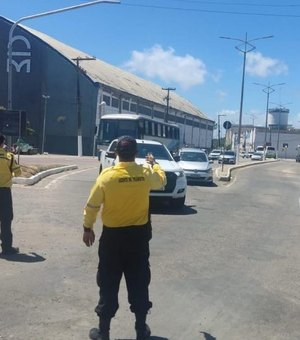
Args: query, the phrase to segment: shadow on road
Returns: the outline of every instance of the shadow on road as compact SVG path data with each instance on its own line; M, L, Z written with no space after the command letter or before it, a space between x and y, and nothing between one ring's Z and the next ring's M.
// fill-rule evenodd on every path
M168 338L156 336L151 336L147 339L152 340L169 340ZM134 339L125 339L117 338L119 339L114 339L117 340L136 340ZM214 339L213 337L212 339Z
M204 339L207 340L217 340L217 339L208 333L204 332L199 332L204 335Z
M194 181L189 181L188 184L188 186L194 186L209 187L218 187L218 186L215 182L211 183L205 183Z
M195 206L184 205L184 207L180 209L177 209L173 208L167 204L150 203L150 213L153 214L173 215L191 215L199 213L193 207Z
M45 261L46 260L44 257L37 254L33 252L32 252L28 254L22 253L20 253L12 255L0 255L0 258L7 260L7 261L16 262L32 263Z

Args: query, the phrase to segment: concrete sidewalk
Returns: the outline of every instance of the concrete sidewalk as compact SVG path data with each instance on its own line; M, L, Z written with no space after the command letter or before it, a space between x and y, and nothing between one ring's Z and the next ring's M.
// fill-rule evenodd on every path
M58 166L41 172L28 178L21 177L17 177L13 178L13 183L24 185L32 185L36 183L42 179L48 176L62 172L67 171L78 169L95 168L99 168L99 162L97 157L87 156L81 156L83 157L66 155L46 154L38 154L36 155L21 155L20 160L20 165L56 165Z
M66 165L68 166L63 166L46 170L38 173L28 178L22 177L14 177L12 181L16 184L28 185L32 185L36 183L42 179L42 178L55 174L62 172L71 170L78 169L78 166L76 165Z
M215 174L217 179L220 181L230 181L232 177L232 171L234 171L234 170L246 167L251 166L263 164L280 161L280 159L267 159L269 160L259 161L251 161L244 163L236 165L233 165L226 168L226 170L224 167L222 172L222 165L215 170Z

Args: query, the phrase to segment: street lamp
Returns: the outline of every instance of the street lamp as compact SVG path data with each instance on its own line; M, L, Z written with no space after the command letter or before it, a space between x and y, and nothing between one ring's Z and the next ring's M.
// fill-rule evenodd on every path
M12 110L12 53L13 35L14 31L18 24L24 21L32 19L50 15L85 7L102 3L107 3L118 4L121 2L118 0L95 0L97 1L93 1L77 5L67 7L50 11L37 14L29 16L23 17L16 21L11 27L9 32L8 47L8 90L7 88L8 96L8 104L7 106L8 110Z
M218 146L220 149L220 117L223 116L227 116L224 114L219 114L218 117Z
M44 99L44 111L43 124L42 141L42 146L41 151L42 155L44 153L45 137L46 122L47 110L47 102L50 97L49 95L42 95L42 96Z
M97 99L97 104L96 121L96 125L94 137L93 152L93 158L95 155L96 147L96 143L99 133L100 124L101 118L105 113L106 102L104 101L102 101L99 105Z
M252 119L252 130L251 135L252 133L251 144L251 151L255 150L254 149L254 121L256 118L257 117L253 114L246 114L249 115Z
M246 57L247 53L252 51L256 49L256 45L255 47L251 42L264 39L272 38L274 36L265 36L256 38L249 40L248 41L247 33L246 33L244 41L243 39L228 37L222 36L219 38L233 40L241 42L241 44L235 47L237 50L243 53L243 67L242 78L241 91L240 108L239 117L238 138L237 143L238 147L237 154L237 161L239 157L240 145L241 132L242 120L243 102L244 90L245 68L246 64Z
M267 134L268 120L269 102L269 95L275 91L274 87L283 85L286 83L282 83L274 84L270 85L270 82L268 82L268 85L257 83L253 83L256 85L262 86L263 88L263 90L261 90L267 94L266 115L265 120L265 132L264 143L264 147L266 150L267 138Z

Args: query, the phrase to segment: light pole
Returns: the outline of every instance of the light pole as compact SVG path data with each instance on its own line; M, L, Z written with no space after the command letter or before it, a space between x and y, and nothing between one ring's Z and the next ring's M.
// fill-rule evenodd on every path
M255 47L251 42L264 39L272 38L274 36L265 36L252 39L248 40L247 34L246 32L245 39L243 39L228 37L223 36L219 38L233 40L241 42L241 44L234 47L238 50L243 53L243 69L242 76L241 93L240 106L239 117L239 121L237 147L238 147L237 154L237 160L239 161L240 142L241 136L242 117L243 109L244 86L245 74L246 61L246 57L247 53L252 51L256 49L256 45Z
M274 87L277 86L284 85L285 83L272 84L272 86L269 81L268 84L268 85L257 83L253 83L256 85L258 85L263 87L263 90L261 90L267 94L266 115L265 120L265 128L264 145L264 149L266 149L267 139L267 134L268 120L269 102L269 95L275 91Z
M120 4L120 0L97 0L89 2L85 3L67 7L50 11L37 14L29 16L23 17L16 21L11 27L9 32L8 47L8 86L7 90L8 94L8 100L7 109L11 111L13 106L12 103L12 53L13 35L14 31L18 24L24 21L46 16L63 12L72 10L89 6L104 3Z
M219 114L218 117L218 146L220 149L220 117L223 116L227 116L224 114Z
M46 122L47 110L47 102L50 97L49 95L42 95L42 96L44 99L44 111L43 124L42 141L42 146L41 151L42 155L44 153L45 137Z
M251 149L252 152L254 149L254 121L256 117L254 114L248 114L252 119L252 131L251 146L252 151Z
M99 130L101 118L105 113L106 102L104 101L103 101L99 104L97 103L96 121L96 126L94 138L93 153L93 157L95 156L96 146L97 139L99 134Z
M165 122L168 122L169 116L169 107L170 95L170 91L175 91L176 89L177 88L173 88L167 87L169 88L163 88L161 89L167 91L167 95L164 99L168 100L167 101L167 104L165 116Z

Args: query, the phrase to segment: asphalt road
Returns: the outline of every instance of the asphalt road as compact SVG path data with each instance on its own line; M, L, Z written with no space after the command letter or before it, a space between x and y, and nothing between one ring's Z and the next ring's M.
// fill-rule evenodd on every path
M174 212L166 206L153 209L152 215L154 233L151 243L152 281L150 291L153 307L148 319L153 335L152 340L242 340L258 339L263 340L300 339L300 245L299 216L300 168L297 162L282 161L274 163L245 168L234 172L233 180L228 183L218 183L214 186L189 185L186 206L181 212ZM82 242L82 211L91 186L98 172L98 162L94 158L75 158L63 161L67 164L78 164L78 170L50 176L31 187L15 185L13 189L15 211L14 230L15 242L23 253L9 260L0 259L0 293L1 298L0 321L0 339L35 340L88 339L88 329L97 325L97 318L93 311L99 295L95 280L97 264L97 244L88 249ZM134 319L129 310L125 286L123 282L120 291L120 308L112 323L111 339L134 339ZM95 234L100 235L101 224L98 220Z

